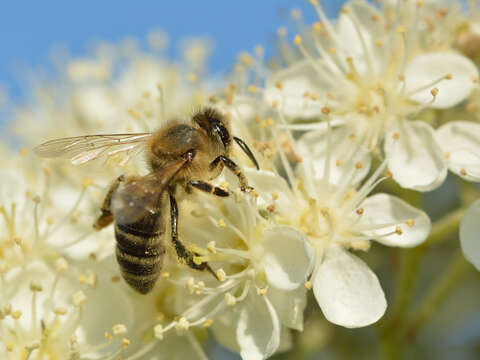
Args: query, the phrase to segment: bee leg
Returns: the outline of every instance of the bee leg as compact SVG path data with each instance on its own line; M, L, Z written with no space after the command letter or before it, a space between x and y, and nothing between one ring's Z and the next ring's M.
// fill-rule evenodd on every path
M125 178L124 175L121 175L112 183L106 195L103 203L101 209L101 214L96 220L93 225L94 229L98 231L109 225L113 222L113 215L111 211L111 202L113 194L118 188L121 182L123 182Z
M176 200L172 194L170 194L170 202L171 224L171 235L174 246L178 257L182 259L187 265L193 269L202 271L206 270L210 272L214 277L218 279L217 275L215 273L206 262L198 264L194 262L194 257L200 255L196 253L188 250L178 238L178 209Z
M213 194L213 195L221 197L227 197L229 196L229 192L221 188L208 183L203 181L189 181L187 184L188 187L193 187L207 193Z
M246 177L243 173L238 165L230 159L227 157L222 155L218 157L210 164L210 170L211 170L215 169L219 162L221 162L231 171L236 175L240 183L241 189L243 191L250 191L254 189L248 185L248 181Z

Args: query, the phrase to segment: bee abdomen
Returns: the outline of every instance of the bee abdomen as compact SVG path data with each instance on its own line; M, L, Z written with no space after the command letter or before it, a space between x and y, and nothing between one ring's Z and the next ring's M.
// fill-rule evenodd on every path
M163 232L158 232L151 234L138 234L136 230L115 223L115 234L117 242L116 251L117 262L119 263L122 275L126 282L135 290L143 294L148 293L153 287L159 276L162 267L165 250L162 239Z

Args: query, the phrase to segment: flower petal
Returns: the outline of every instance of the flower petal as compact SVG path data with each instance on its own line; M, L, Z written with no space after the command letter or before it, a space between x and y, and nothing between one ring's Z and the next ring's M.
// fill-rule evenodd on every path
M275 226L265 230L262 244L264 252L261 260L266 274L267 280L271 285L283 290L292 290L297 288L305 282L312 270L314 262L314 256L312 248L306 240L305 236L292 228L284 226Z
M272 75L267 81L264 93L264 100L270 107L276 101L279 109L283 112L286 117L293 118L310 118L315 117L321 114L322 107L325 102L322 98L327 90L331 87L320 75L318 71L322 69L321 63L317 61L318 68L314 68L311 62L307 60L303 60L291 66ZM314 100L309 97L303 96L307 93L320 96L318 100Z
M236 331L237 341L241 349L240 354L244 360L264 359L272 355L278 349L280 342L280 324L278 316L267 297L249 293L248 297L239 310L239 314Z
M327 320L335 324L350 328L367 326L376 322L383 316L387 305L383 291L376 276L362 260L336 245L332 245L328 248L322 263L318 268L313 279L313 288L315 297Z
M440 109L451 107L466 99L473 89L475 84L472 79L478 77L478 71L474 63L469 59L459 54L445 52L425 54L415 57L407 66L405 73L405 89L411 100L421 103L429 103L432 99L431 89L438 88L439 92L431 107ZM439 79L447 75L453 76L450 80L445 79L435 83Z
M305 287L301 286L294 290L290 291L286 291L271 287L268 290L268 297L279 317L282 324L288 327L299 331L303 331L303 315L307 302L307 291Z
M333 184L338 184L348 178L354 177L353 184L359 183L368 173L370 168L371 160L369 152L362 148L353 140L349 136L353 132L346 126L342 126L331 129L330 138L330 147L328 141L328 130L314 131L309 132L300 138L297 143L298 151L301 156L309 159L313 167L315 179L319 180L323 178L327 167L327 154L330 154L330 162L328 183ZM362 167L357 169L355 164L361 163Z
M442 184L447 174L447 165L444 156L435 136L434 130L426 122L401 120L397 128L386 134L385 149L388 160L388 166L393 175L393 178L403 187L423 191L433 190Z
M431 227L430 219L426 213L410 205L401 199L391 195L385 194L377 194L367 198L360 206L364 211L361 219L358 224L362 233L383 244L388 246L411 247L415 246L425 241L429 234ZM397 227L401 228L401 234L395 233ZM382 224L389 224L382 228ZM389 233L393 235L383 236Z
M480 217L480 200L475 201L467 211L462 220L460 226L460 241L462 250L466 259L469 261L480 271L480 239L479 235L480 231L479 221Z
M480 181L480 124L467 121L455 121L446 124L439 128L436 132L439 143L447 159L448 165L450 170L465 179L471 181Z

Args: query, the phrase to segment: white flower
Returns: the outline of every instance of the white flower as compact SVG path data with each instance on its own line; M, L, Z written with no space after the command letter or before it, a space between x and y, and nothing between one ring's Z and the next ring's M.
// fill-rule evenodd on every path
M476 200L470 207L467 211L462 220L460 226L460 242L463 253L466 259L469 260L480 272L480 247L479 226L480 204L480 200Z
M454 106L467 98L474 87L478 77L478 70L470 60L448 48L420 40L425 33L417 22L399 17L400 26L373 6L363 1L352 1L346 4L336 25L327 20L316 1L312 1L323 23L315 23L312 32L303 37L297 36L294 41L305 58L285 69L273 74L268 78L264 95L265 100L270 106L274 103L287 119L329 120L333 123L341 121L348 132L355 137L362 147L371 151L382 145L393 178L403 187L423 191L431 190L437 187L444 181L447 171L447 165L432 127L426 123L410 120L421 120L418 116L420 110L428 108L443 109ZM312 125L305 125L304 129L311 129Z
M303 310L306 304L305 290L303 286L312 269L313 253L303 235L289 227L271 224L259 215L255 202L234 191L233 196L223 201L199 194L198 202L184 204L182 213L188 226L182 227L182 238L188 243L196 242L195 251L200 254L199 260L208 262L221 281L220 285L210 274L195 273L196 277L202 276L202 280L197 281L189 277L178 280L199 300L192 302L187 297L179 304L184 310L178 314L187 321L190 327L201 326L208 322L219 342L240 353L244 359L260 359L268 357L277 351L282 340L282 326L301 329L303 325ZM163 327L163 334L177 327L179 321L175 321ZM192 306L185 306L185 301Z

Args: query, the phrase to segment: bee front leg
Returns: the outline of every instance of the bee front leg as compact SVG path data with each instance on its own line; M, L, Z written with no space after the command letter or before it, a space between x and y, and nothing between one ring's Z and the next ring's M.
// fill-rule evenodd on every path
M190 268L201 271L207 270L216 278L218 279L215 273L206 262L198 264L194 261L194 257L200 255L192 251L189 251L178 238L178 209L176 200L172 194L170 194L170 202L171 224L171 235L174 246L178 257L184 261Z
M120 183L124 181L125 177L124 175L121 175L111 184L103 202L101 209L101 214L96 220L93 225L94 229L98 231L109 225L113 222L113 215L111 211L111 203L113 194L119 187Z
M233 172L233 173L238 179L240 183L241 189L243 191L250 191L254 189L248 185L248 181L246 177L241 170L241 168L233 161L227 157L222 155L219 155L210 165L210 170L211 170L215 169L219 162L222 162L229 170Z

